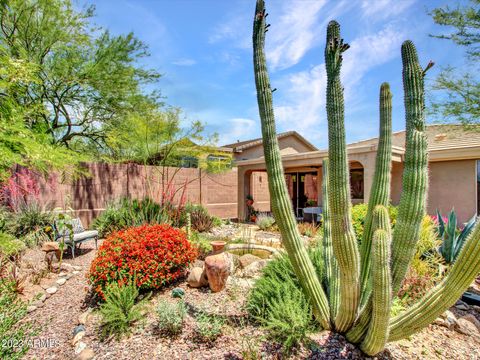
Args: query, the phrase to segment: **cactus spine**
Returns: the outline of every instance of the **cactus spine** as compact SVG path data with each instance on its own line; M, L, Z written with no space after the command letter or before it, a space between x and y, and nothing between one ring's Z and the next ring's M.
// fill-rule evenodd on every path
M329 304L311 261L300 237L286 185L276 133L272 97L272 92L268 75L264 50L266 26L265 20L266 16L264 0L257 0L253 29L254 69L259 111L262 127L262 133L264 152L268 175L272 209L282 235L283 241L295 272L303 288L311 302L315 316L324 329L330 329L329 314Z
M322 172L323 173L322 180L323 218L323 252L325 268L325 284L324 286L327 292L330 305L330 315L331 319L334 319L337 313L340 294L339 293L339 274L338 265L333 253L331 233L331 222L329 212L328 202L329 186L328 188L329 180L328 159L323 159Z
M344 332L352 325L355 320L359 303L360 295L359 277L360 273L360 257L352 224L351 218L350 187L348 162L346 152L346 145L344 121L344 106L343 89L340 79L340 72L342 61L342 53L348 49L349 45L344 43L340 36L340 25L334 21L328 23L325 53L325 60L327 76L327 107L330 170L329 185L330 190L329 203L329 208L332 225L332 239L334 255L338 262L340 273L340 302L338 312L334 322L338 332Z
M427 143L424 131L424 76L430 65L424 70L420 67L414 44L407 40L402 46L402 53L406 122L406 152L402 183L403 189L396 226L392 235L386 206L388 202L391 159L391 96L387 84L381 85L381 114L380 137L374 181L368 212L368 222L360 256L351 224L348 168L345 139L343 93L340 81L342 53L349 48L340 37L340 27L335 21L328 24L325 57L327 73L327 111L329 131L329 163L324 161L324 204L325 238L323 246L326 270L326 280L322 286L300 238L286 186L276 133L272 101L272 92L267 71L264 49L266 27L265 20L264 0L257 0L253 33L255 79L272 208L288 254L306 297L310 300L316 318L323 328L328 329L333 323L337 331L347 332L347 338L371 356L384 349L386 341L394 341L409 336L431 322L449 306L453 304L480 271L480 221L476 224L448 275L416 304L394 318L389 319L392 296L397 292L414 252L425 207L427 187ZM363 306L358 317L360 299Z

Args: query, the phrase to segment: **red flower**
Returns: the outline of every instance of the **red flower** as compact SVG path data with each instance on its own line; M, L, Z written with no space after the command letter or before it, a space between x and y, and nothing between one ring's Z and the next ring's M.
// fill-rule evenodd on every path
M145 225L137 227L133 227L112 234L104 241L91 265L88 277L96 292L103 296L103 292L107 284L113 282L126 283L134 273L138 287L144 289L158 289L167 283L175 280L184 274L186 268L197 256L197 250L188 241L184 232L165 224L158 225Z

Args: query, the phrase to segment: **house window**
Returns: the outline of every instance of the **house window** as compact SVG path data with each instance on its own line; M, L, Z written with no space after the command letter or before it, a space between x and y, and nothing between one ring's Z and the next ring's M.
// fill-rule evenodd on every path
M185 156L181 158L180 163L180 167L185 168L198 168L198 159L195 157L187 156Z

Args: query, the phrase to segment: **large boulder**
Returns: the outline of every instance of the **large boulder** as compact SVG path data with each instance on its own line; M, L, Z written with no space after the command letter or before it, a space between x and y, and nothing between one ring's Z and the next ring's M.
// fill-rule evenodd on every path
M61 256L61 251L58 243L56 242L44 242L41 249L45 252L45 260L48 264L52 264L54 262L59 260Z
M228 254L224 253L219 253L219 254L207 256L205 260L205 270L207 275L208 281L210 288L213 292L218 292L224 289L228 278L230 274L232 265L231 262L231 258Z
M42 251L47 252L54 251L58 251L60 250L59 245L59 243L55 242L44 242L42 245Z
M254 262L261 260L262 259L257 256L250 254L249 255L248 253L241 256L240 255L239 262L242 269L244 269L245 268Z
M209 282L207 277L206 272L203 268L199 267L193 267L188 275L187 282L190 287L197 288L208 286Z

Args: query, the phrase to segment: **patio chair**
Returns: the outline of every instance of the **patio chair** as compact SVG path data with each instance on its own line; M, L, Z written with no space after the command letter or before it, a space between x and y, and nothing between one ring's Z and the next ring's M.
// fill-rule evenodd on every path
M320 217L322 213L322 208L320 207L305 207L307 208L303 208L303 221L308 222L318 222L320 221Z
M85 230L79 218L75 218L70 220L65 220L65 222L72 225L73 235L73 239L71 239L70 233L70 229L64 229L60 231L56 220L54 225L55 231L55 240L59 243L62 239L65 243L71 250L73 259L75 256L75 251L76 245L91 240L95 240L95 247L97 250L98 236L98 231L94 230Z

